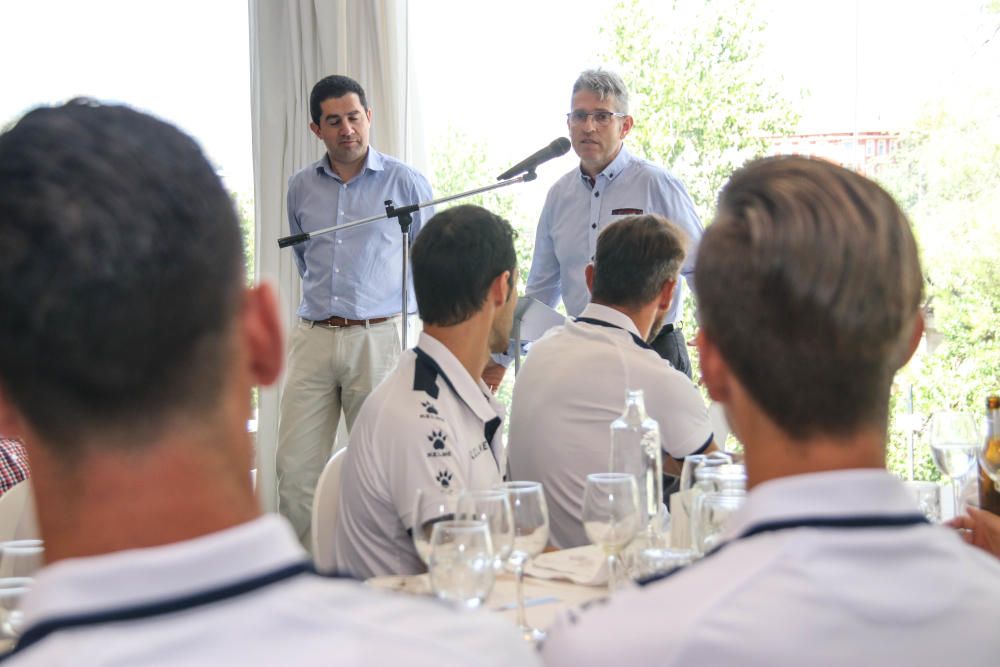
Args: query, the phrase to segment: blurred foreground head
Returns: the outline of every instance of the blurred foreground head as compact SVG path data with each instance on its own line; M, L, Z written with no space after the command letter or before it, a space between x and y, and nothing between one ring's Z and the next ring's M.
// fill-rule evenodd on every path
M700 327L703 335L754 401L778 427L797 441L821 435L846 436L865 428L885 429L891 381L896 371L908 360L923 328L920 310L923 282L916 244L908 221L892 197L873 181L830 162L798 157L779 157L757 160L736 172L721 193L716 219L703 236L697 260L696 283Z
M30 112L0 138L0 401L14 407L33 430L62 454L72 454L79 443L93 439L131 445L157 437L172 420L196 421L216 408L233 359L235 324L246 298L241 231L230 197L195 142L171 125L128 108L78 100L56 108L41 108Z

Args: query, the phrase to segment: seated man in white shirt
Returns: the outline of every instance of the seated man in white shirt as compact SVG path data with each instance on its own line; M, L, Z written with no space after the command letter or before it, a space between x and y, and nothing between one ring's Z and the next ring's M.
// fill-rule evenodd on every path
M892 198L874 182L832 163L795 156L760 160L736 172L722 192L716 217L702 240L695 273L700 327L698 342L703 379L712 397L724 404L731 427L744 444L749 493L744 506L727 524L720 547L695 564L611 599L609 603L563 619L550 633L542 657L550 665L939 665L996 665L1000 642L994 623L1000 616L1000 563L948 530L928 523L900 481L885 471L885 446L890 389L895 373L911 356L922 337L922 278L917 249L908 221Z
M501 482L507 463L501 428L505 411L480 378L491 353L507 348L516 300L516 258L511 227L505 220L478 206L458 206L438 214L427 223L411 249L413 280L423 331L415 348L402 354L396 369L366 399L352 430L344 463L334 538L334 560L337 571L364 578L388 574L410 574L425 571L411 539L416 491L421 488L426 506L439 505L464 489L485 489Z
M610 425L624 410L626 390L643 390L646 412L659 423L666 470L677 473L677 459L714 449L711 424L701 395L688 377L672 367L647 344L651 331L655 337L668 310L685 254L681 232L664 218L649 214L624 218L609 225L598 237L594 262L586 267L586 280L593 297L579 317L551 331L533 345L516 378L511 409L510 462L512 479L542 481L550 511L550 541L561 549L590 543L582 527L582 502L587 474L608 471L610 448Z
M315 575L288 522L276 515L261 517L250 481L253 447L246 429L253 385L273 383L281 370L282 344L275 300L267 287L246 288L240 225L228 194L195 142L168 124L124 107L72 102L60 108L33 110L0 138L0 430L23 439L30 457L37 513L48 559L23 602L20 636L7 665L50 667L65 665L429 665L519 665L534 660L510 625L483 615L460 615L433 603L373 591L358 582Z

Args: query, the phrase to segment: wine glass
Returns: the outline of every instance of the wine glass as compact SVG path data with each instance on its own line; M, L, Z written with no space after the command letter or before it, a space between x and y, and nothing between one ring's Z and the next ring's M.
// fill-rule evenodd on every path
M732 457L728 454L723 452L713 452L710 454L696 454L685 457L682 469L679 486L679 491L687 491L694 487L696 481L695 474L696 468L703 464L707 466L715 466L733 463Z
M459 498L455 513L456 519L485 521L488 526L494 550L496 568L499 570L509 558L513 548L514 536L513 516L509 499L506 491L502 489L493 489L489 490L477 490L464 492Z
M592 543L600 547L607 558L609 593L621 587L623 580L620 554L638 532L641 524L638 492L635 476L627 473L598 473L587 475L583 501L582 518L585 532Z
M419 557L424 564L428 566L431 547L430 541L434 524L438 521L454 518L458 498L458 494L450 494L442 495L437 489L429 490L418 488L415 495L412 520L412 537L415 548Z
M514 534L513 547L509 561L513 567L516 576L517 622L523 638L528 641L538 642L544 639L545 633L527 624L524 605L523 588L524 568L528 559L537 555L543 551L548 541L549 529L547 505L541 483L528 481L504 482L501 487L507 492L513 516Z
M44 546L41 540L30 539L9 541L0 544L0 632L6 638L16 638L20 633L23 615L19 608L21 599L33 583L35 574L44 565Z
M483 603L493 588L495 577L495 559L488 524L483 521L443 520L433 524L429 562L430 581L432 589L439 598L456 602L467 608L475 608Z
M954 502L954 512L957 517L961 512L961 503L960 499L961 481L971 469L976 459L979 437L975 419L971 414L963 412L942 411L934 414L929 423L929 443L935 463L941 472L951 480Z

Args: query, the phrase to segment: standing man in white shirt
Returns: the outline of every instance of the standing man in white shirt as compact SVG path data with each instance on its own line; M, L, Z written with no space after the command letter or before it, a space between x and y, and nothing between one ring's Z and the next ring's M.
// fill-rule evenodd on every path
M298 312L300 320L291 335L289 367L281 395L276 460L280 513L290 519L304 545L310 545L311 509L316 483L333 447L341 412L349 432L366 397L396 364L401 348L401 286L402 238L397 220L387 219L345 231L317 236L293 248L304 292ZM412 167L369 146L372 112L362 86L348 76L332 75L317 82L310 95L311 130L326 147L326 155L290 178L286 203L290 233L300 234L369 217L385 211L385 199L399 206L433 199L428 181ZM409 233L412 240L434 210L415 211ZM408 303L413 307L412 286Z
M896 372L911 356L922 337L922 278L917 249L908 221L892 198L874 182L832 163L795 156L760 160L735 173L720 196L717 218L704 235L698 260L699 349L703 379L712 397L724 404L730 424L744 445L749 495L725 528L721 546L697 563L611 599L610 603L567 617L550 632L542 656L549 665L868 665L996 665L1000 649L995 623L1000 614L1000 561L967 545L950 530L929 524L901 482L884 469L890 387Z
M533 258L524 294L555 307L562 298L568 315L574 317L580 314L590 299L583 270L593 260L599 235L608 224L623 216L655 213L663 216L678 226L686 238L689 253L680 273L693 288L694 258L703 228L684 185L664 168L632 155L623 144L634 123L629 108L628 92L620 76L607 70L585 70L573 85L567 124L573 149L580 158L580 165L557 181L549 191L538 222ZM690 377L691 369L685 339L676 323L683 306L684 288L678 280L671 306L651 342L652 347L675 368ZM495 386L503 376L502 366L492 363L487 370L488 383Z
M610 451L609 424L623 412L626 390L643 390L647 413L659 422L665 462L674 459L669 471L679 473L676 460L709 450L713 440L711 424L701 395L690 379L661 358L646 342L668 313L685 254L683 239L675 226L658 215L624 217L605 228L598 238L594 262L586 267L586 283L593 297L580 316L551 331L533 345L517 376L511 405L510 464L512 478L543 482L550 514L550 538L554 546L565 549L590 543L582 527L582 502L587 474L607 471Z
M0 432L23 438L32 464L32 482L47 561L22 603L23 621L13 655L4 663L21 667L187 665L293 666L346 665L523 665L536 660L509 623L486 615L460 614L428 601L376 592L354 581L317 576L287 522L276 515L261 516L249 477L253 448L246 428L252 387L276 381L284 355L275 299L267 286L246 288L239 222L228 194L195 142L172 126L127 108L73 101L62 108L33 110L0 139Z
M412 512L417 489L422 489L428 506L463 489L486 489L502 481L507 462L501 429L505 410L480 378L491 353L507 349L516 301L516 257L510 223L479 206L458 206L438 214L427 224L412 248L413 279L423 330L416 348L403 354L397 367L365 402L351 436L343 467L334 543L335 569L359 577L424 571L410 536L414 529Z

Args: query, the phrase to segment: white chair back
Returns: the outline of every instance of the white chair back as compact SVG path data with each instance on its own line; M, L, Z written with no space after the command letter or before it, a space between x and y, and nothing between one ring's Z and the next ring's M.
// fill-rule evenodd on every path
M0 541L5 541L17 539L36 539L40 537L40 532L37 525L31 481L27 479L17 484L0 496Z
M339 491L341 471L347 449L344 447L336 451L327 463L318 481L314 494L311 521L311 547L316 568L322 572L332 571L334 567L333 556L333 540L339 497Z

